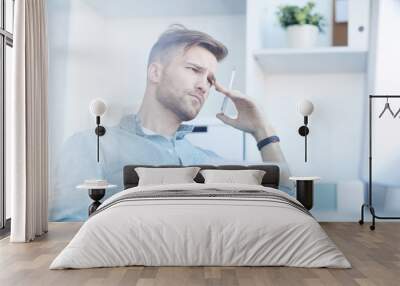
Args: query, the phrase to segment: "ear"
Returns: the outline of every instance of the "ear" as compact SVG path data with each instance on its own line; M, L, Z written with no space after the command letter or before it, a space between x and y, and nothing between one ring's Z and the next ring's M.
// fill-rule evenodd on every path
M162 76L162 72L163 68L162 64L157 62L154 62L150 64L148 68L148 78L151 82L155 83L159 83L161 80Z

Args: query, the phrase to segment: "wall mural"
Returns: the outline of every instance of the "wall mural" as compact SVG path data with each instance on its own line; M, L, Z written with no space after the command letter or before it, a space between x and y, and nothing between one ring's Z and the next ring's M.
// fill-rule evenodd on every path
M293 195L293 182L288 180L289 175L322 177L315 186L313 214L320 220L358 220L368 178L365 73L264 74L252 53L261 47L274 49L286 46L285 30L281 27L276 13L282 1L266 1L259 20L249 19L246 13L246 1L190 1L190 5L183 5L181 0L147 2L139 0L108 1L104 0L48 0L49 70L49 160L50 168L49 219L56 221L81 221L87 219L87 208L92 202L85 189L76 188L86 180L103 179L117 187L106 191L106 198L122 190L122 170L125 165L140 164L163 165L277 163L281 168L281 189ZM392 136L397 120L389 120L386 115L374 121L374 181L377 185L375 201L379 213L395 213L398 209L398 178L396 170L398 140ZM328 47L332 45L332 6L330 1L317 1L316 9L326 20L325 32L318 35L317 46ZM298 132L307 108L298 110L298 104L308 98L315 107L308 123L307 160L305 164L304 139ZM261 25L259 38L249 38L250 25ZM256 143L270 136L276 141L259 150ZM96 114L105 130L104 135L97 137L95 131L98 121ZM375 102L376 114L384 108L384 102ZM392 99L393 106L398 106L398 102Z

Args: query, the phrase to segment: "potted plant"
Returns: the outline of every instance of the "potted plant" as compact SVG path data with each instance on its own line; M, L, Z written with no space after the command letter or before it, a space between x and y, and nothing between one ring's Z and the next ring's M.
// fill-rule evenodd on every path
M313 1L309 1L303 8L298 6L290 5L279 6L277 13L278 18L280 23L283 28L287 30L288 46L292 48L309 48L315 46L316 40L317 40L318 32L323 32L323 28L325 25L325 19L321 14L317 13L312 13L313 8L315 7L315 3Z

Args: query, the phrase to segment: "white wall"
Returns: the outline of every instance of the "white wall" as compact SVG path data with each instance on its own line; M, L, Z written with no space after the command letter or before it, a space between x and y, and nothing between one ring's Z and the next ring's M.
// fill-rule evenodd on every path
M369 61L369 65L368 90L369 94L400 95L399 67L400 63L400 39L394 36L398 32L398 28L400 24L400 2L392 0L373 2L373 27L371 41L371 49ZM400 126L399 118L393 119L388 112L380 119L378 117L385 105L387 99L373 99L373 134L372 139L373 146L374 182L385 185L400 186L400 180L397 170L400 163L400 152L398 147L400 144L400 135L398 131ZM400 99L389 99L390 106L395 113L400 107ZM367 179L367 165L365 161L363 175ZM369 144L365 144L364 149L367 150ZM365 132L364 136L367 138L368 134ZM365 124L366 129L369 125Z
M387 0L385 1L373 1L372 28L371 43L369 65L369 81L368 89L370 94L396 95L400 95L399 67L400 65L400 38L396 36L400 25L400 1L394 0ZM382 186L379 190L374 186L374 202L381 201L384 206L384 211L389 215L398 215L400 200L400 178L398 174L398 167L400 164L400 152L399 148L400 144L400 122L399 118L393 119L387 112L380 120L378 117L385 105L387 99L373 99L372 141L373 147L372 151L373 155L373 184ZM390 105L395 113L400 107L400 99L389 99ZM368 177L368 168L367 161L364 161L363 167L363 176L367 181ZM364 153L367 154L368 144L365 144ZM368 138L368 134L364 133L364 138ZM365 124L365 131L368 125Z

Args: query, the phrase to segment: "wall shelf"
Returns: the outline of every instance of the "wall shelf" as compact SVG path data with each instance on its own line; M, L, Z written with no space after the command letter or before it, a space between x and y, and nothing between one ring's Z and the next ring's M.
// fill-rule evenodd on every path
M319 47L321 48L303 49L292 49L288 48L272 49L264 49L255 51L253 55L262 68L267 73L351 73L359 73L366 72L367 62L367 56L368 52L365 50L349 48L350 47Z

